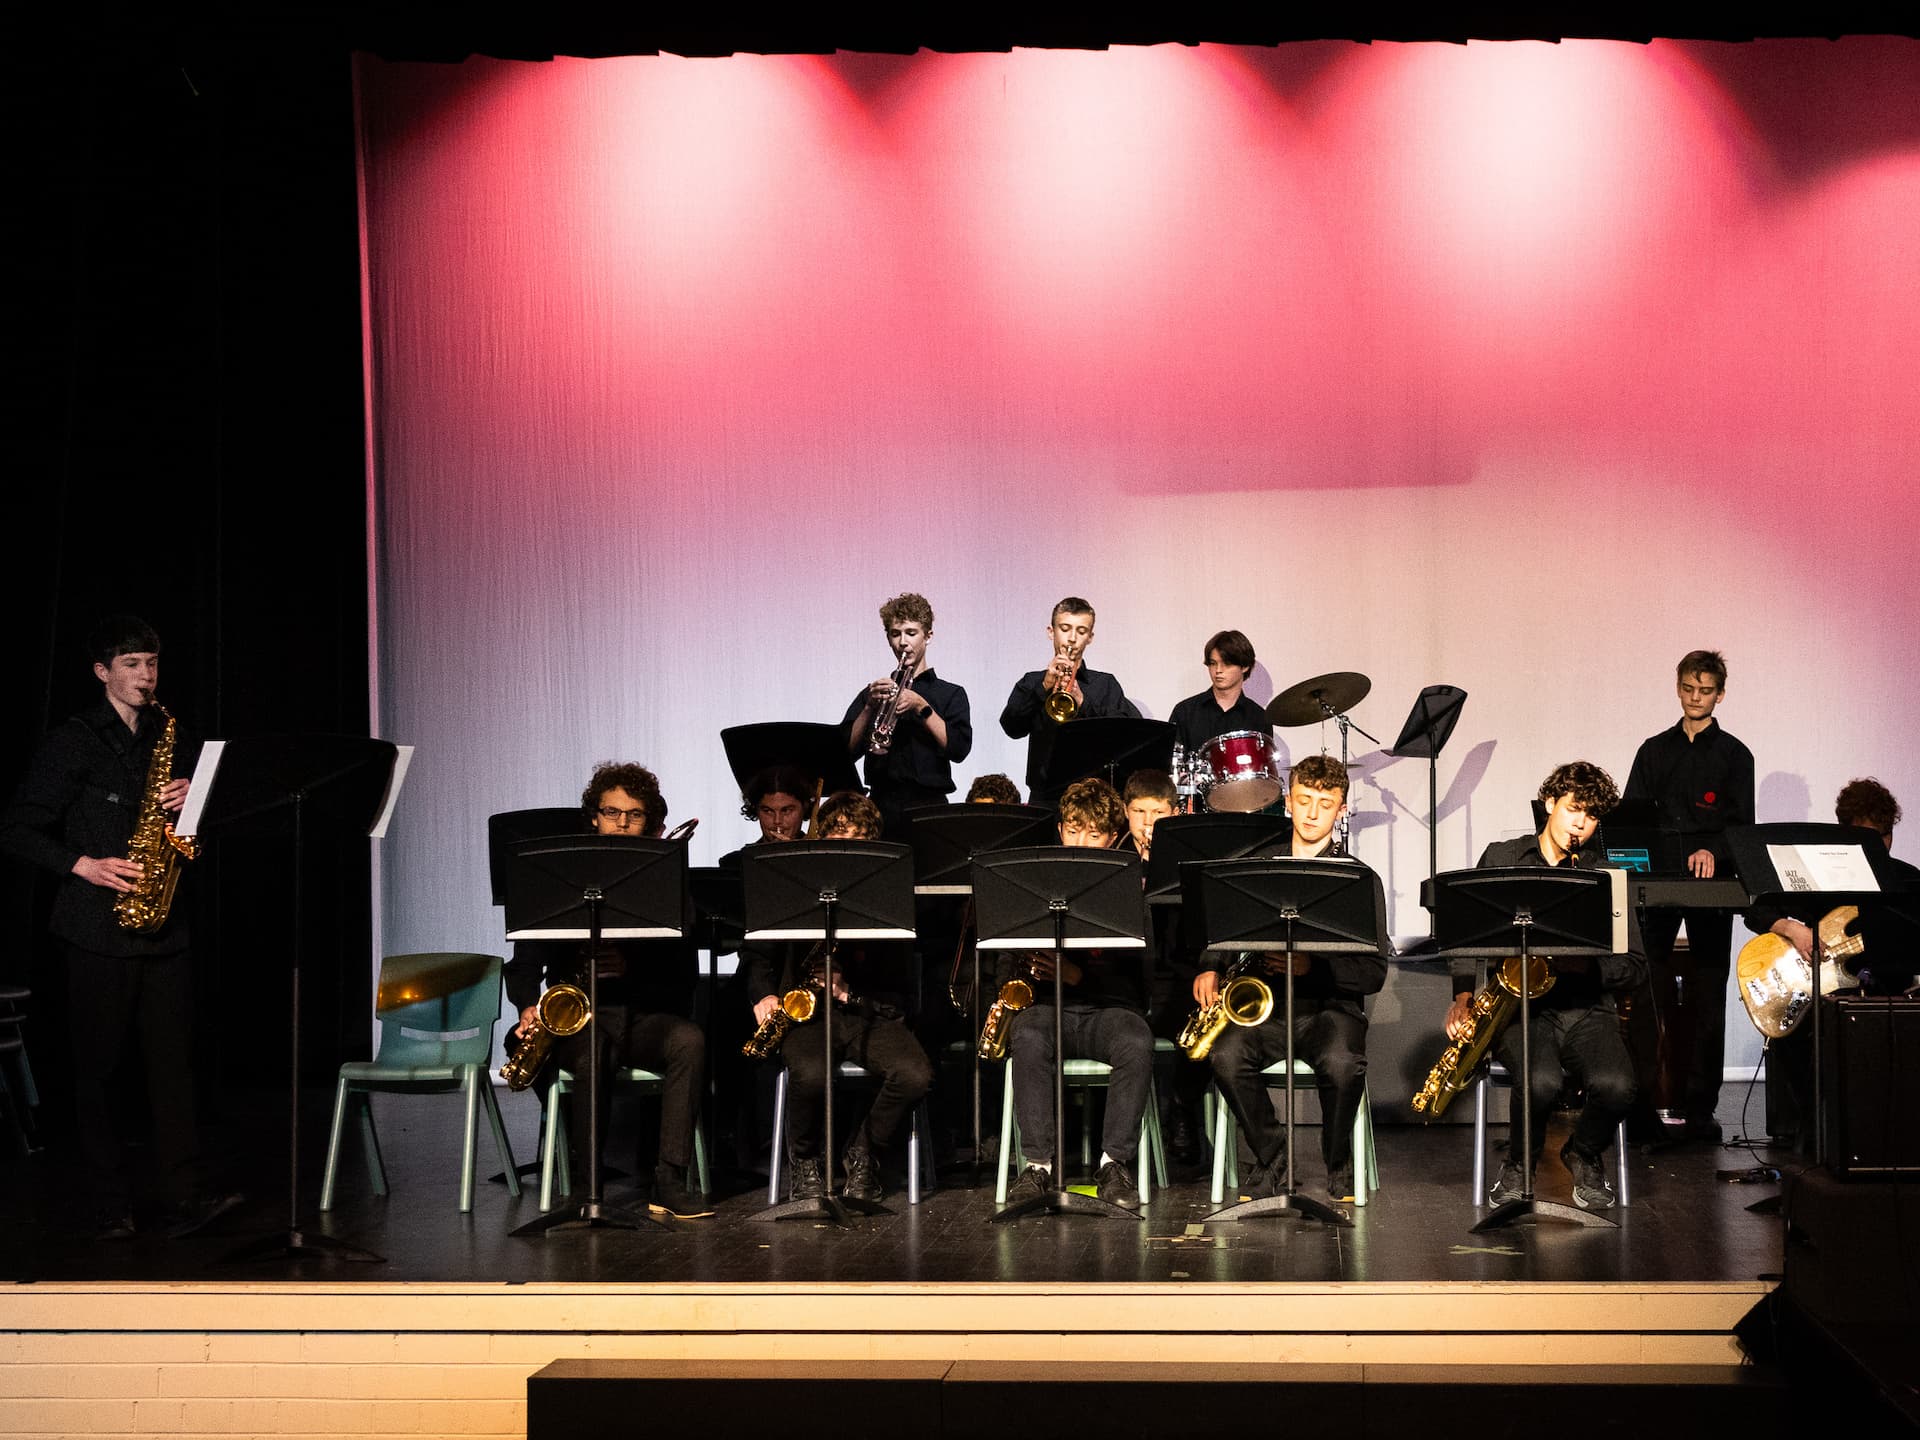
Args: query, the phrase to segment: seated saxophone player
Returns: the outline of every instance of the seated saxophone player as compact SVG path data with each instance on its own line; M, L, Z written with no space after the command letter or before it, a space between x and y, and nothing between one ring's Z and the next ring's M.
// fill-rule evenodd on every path
M583 1109L588 1035L598 1037L601 1068L599 1134L607 1136L614 1087L607 1077L612 1066L641 1067L663 1076L658 1143L650 1206L685 1219L713 1214L711 1206L691 1187L689 1166L705 1070L705 1033L689 1019L697 973L697 955L689 940L605 940L592 962L597 972L599 1008L588 1028L554 1041L550 1057L536 1082L544 1099L558 1068L569 1071L577 1081L567 1094L569 1145L584 1148L588 1131ZM668 810L654 773L637 764L607 762L596 767L580 799L586 829L604 835L656 839L663 833ZM517 941L504 973L507 997L520 1016L514 1032L523 1036L535 1022L543 988L565 983L587 990L589 958L585 941ZM635 1174L647 1171L643 1152Z
M1367 1021L1363 997L1379 992L1386 979L1386 961L1377 955L1295 955L1294 1055L1312 1067L1322 1108L1321 1143L1329 1196L1337 1201L1354 1199L1353 1127L1365 1092ZM1255 1161L1241 1188L1252 1199L1280 1193L1286 1177L1285 1130L1276 1113L1262 1072L1285 1059L1285 1008L1277 997L1270 1013L1258 1026L1228 1025L1208 1054L1213 1076L1238 1119ZM1338 859L1360 867L1363 863L1340 852L1336 830L1346 810L1350 779L1342 761L1318 753L1301 759L1291 771L1285 805L1292 824L1291 837L1278 855L1301 859ZM1222 975L1235 957L1219 952L1203 953L1192 996L1203 1009L1219 997ZM1263 955L1248 972L1270 980L1277 992L1287 960L1280 954Z
M864 776L870 795L882 814L885 839L906 841L905 812L915 806L945 804L955 788L951 766L971 754L973 737L968 697L963 687L938 678L926 656L934 634L932 605L920 594L904 593L886 600L878 612L896 664L891 674L873 681L854 697L843 718L849 755L864 756Z
M1604 1154L1635 1098L1635 1073L1620 1028L1614 995L1644 983L1648 966L1635 911L1628 909L1631 943L1628 954L1552 960L1553 987L1531 1001L1531 1150L1537 1170L1556 1096L1567 1076L1584 1092L1584 1106L1560 1154L1572 1178L1572 1201L1581 1209L1611 1209L1617 1198L1607 1179ZM1620 797L1611 777L1596 764L1576 760L1555 768L1542 783L1537 796L1547 812L1540 834L1492 843L1479 858L1479 868L1522 866L1603 866L1606 857L1580 853ZM1464 1034L1476 978L1474 961L1453 966L1454 1000L1445 1020L1449 1040ZM1489 1195L1494 1205L1522 1198L1523 1173L1512 1141L1508 1157ZM1493 1041L1492 1054L1517 1078L1521 1069L1521 1033L1513 1022ZM1511 1105L1516 1129L1521 1103L1516 1095Z
M881 1164L908 1117L933 1083L932 1065L908 1025L913 953L910 943L841 942L830 966L807 946L748 946L741 953L756 1024L765 1024L789 991L809 986L831 990L833 1063L852 1061L880 1079L880 1085L862 1122L853 1128L841 1157L847 1198L878 1202L883 1196ZM787 1141L792 1199L822 1196L827 1185L822 1154L828 1062L819 1025L795 1024L779 1049L788 1069ZM840 792L829 798L820 811L820 840L878 840L883 826L877 805L855 792Z
M1046 669L1025 673L1011 691L1000 718L1001 729L1010 739L1029 738L1025 779L1031 803L1044 806L1057 804L1064 786L1047 787L1042 780L1056 725L1073 719L1119 716L1139 719L1139 712L1113 675L1088 669L1082 660L1094 637L1095 613L1090 602L1072 595L1055 604L1047 631L1051 659Z
M192 880L182 880L168 905L161 900L168 826L184 804L197 748L155 702L161 640L150 626L132 616L116 616L97 626L87 642L93 675L103 689L98 701L51 730L33 757L0 822L0 851L61 880L51 911L51 931L63 943L69 993L74 1119L86 1177L87 1211L78 1218L95 1239L120 1240L134 1236L137 1202L140 1226L174 1237L190 1233L240 1202L240 1197L207 1190L198 1166L193 1087L194 983L187 910ZM120 1105L113 1074L136 1043L151 1128L141 1177L150 1193L137 1195L114 1121Z
M1149 956L1149 1019L1154 1036L1174 1041L1188 1018L1187 998L1194 978L1194 958L1181 943L1179 906L1153 906ZM1179 795L1173 778L1166 771L1142 769L1128 775L1122 795L1129 835L1121 845L1131 845L1145 865L1150 858L1153 832L1157 822L1176 813ZM1188 1062L1182 1057L1173 1062L1170 1114L1165 1127L1167 1148L1178 1162L1191 1165L1199 1158L1202 1124L1201 1113L1210 1073L1205 1065Z
M1135 1177L1140 1128L1152 1076L1153 1037L1144 1012L1147 1000L1142 950L1115 949L1069 951L1062 966L1061 1033L1065 1057L1098 1060L1113 1067L1107 1090L1097 1188L1099 1199L1133 1209L1141 1203ZM1031 968L1033 1001L1012 1020L1008 1041L1016 1113L1028 1162L1009 1190L1009 1204L1047 1194L1052 1187L1051 1162L1055 1147L1053 1096L1054 1053L1053 952L1001 952L996 986L1014 977L1016 963ZM1121 797L1103 780L1089 777L1066 788L1059 805L1060 842L1068 847L1113 848L1128 829Z

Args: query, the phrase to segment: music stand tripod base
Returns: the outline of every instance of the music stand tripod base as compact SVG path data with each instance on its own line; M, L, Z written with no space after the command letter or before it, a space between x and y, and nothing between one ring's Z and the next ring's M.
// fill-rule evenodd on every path
M1099 1198L1056 1187L1043 1194L1014 1203L991 1216L988 1223L997 1224L1019 1219L1027 1215L1036 1213L1089 1215L1106 1218L1119 1217L1144 1222L1146 1217L1141 1213Z
M387 1263L386 1257L354 1245L323 1235L309 1234L299 1229L290 1229L243 1245L221 1256L216 1263L231 1264L270 1260L320 1259L362 1264Z
M866 1216L894 1214L892 1210L880 1203L852 1197L824 1194L820 1196L790 1200L758 1212L752 1219L761 1222L777 1222L785 1220L820 1220L840 1228L852 1228L851 1213Z
M1504 1227L1528 1217L1566 1221L1588 1228L1618 1228L1617 1222L1607 1217L1558 1202L1527 1197L1501 1203L1493 1211L1470 1228L1470 1234Z
M1266 1215L1277 1215L1317 1221L1329 1225L1352 1228L1352 1221L1347 1212L1299 1194L1290 1192L1245 1201L1226 1207L1205 1217L1204 1224L1242 1221Z

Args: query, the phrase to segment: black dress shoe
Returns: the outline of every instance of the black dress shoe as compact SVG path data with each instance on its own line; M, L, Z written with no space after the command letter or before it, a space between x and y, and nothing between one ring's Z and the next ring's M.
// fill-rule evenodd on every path
M1712 1118L1699 1120L1689 1119L1684 1128L1684 1137L1690 1143L1720 1144L1723 1139L1722 1127Z
M873 1157L865 1145L856 1143L846 1150L843 1157L845 1176L842 1194L848 1199L876 1203L882 1200L884 1192Z
M204 1195L169 1208L162 1217L163 1233L168 1240L183 1239L197 1233L218 1219L243 1205L247 1197L239 1191Z
M87 1227L92 1240L97 1242L114 1243L126 1242L135 1239L137 1234L134 1220L130 1213L114 1212L95 1216Z
M1196 1164L1200 1154L1199 1129L1184 1108L1175 1108L1166 1137L1167 1150L1174 1160L1184 1165Z
M1141 1199L1131 1165L1110 1159L1099 1169L1096 1185L1098 1199L1127 1209L1139 1209Z
M680 1218L702 1218L715 1214L713 1207L689 1188L685 1168L661 1162L656 1168L650 1208Z
M1024 1167L1009 1188L1006 1204L1010 1207L1025 1201L1041 1199L1052 1190L1051 1170L1035 1165L1029 1165Z
M821 1160L816 1158L796 1159L792 1162L790 1194L791 1198L797 1200L821 1198L824 1194L824 1185Z

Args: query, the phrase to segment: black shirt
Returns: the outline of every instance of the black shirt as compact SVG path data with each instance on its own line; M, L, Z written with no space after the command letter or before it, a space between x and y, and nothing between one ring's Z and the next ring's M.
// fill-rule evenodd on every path
M946 745L944 751L936 744L919 712L911 710L898 716L889 753L880 757L866 756L863 761L864 778L876 799L890 791L910 786L944 796L955 790L951 766L967 759L973 744L969 699L963 687L941 680L931 667L914 678L910 688L927 700L946 727ZM847 709L842 722L843 733L850 738L855 721L867 703L868 692L864 687Z
M698 970L697 950L689 939L667 939L602 941L598 995L602 1007L624 1007L640 1013L690 1014ZM544 986L568 982L587 990L585 941L533 940L515 942L512 956L504 968L505 990L516 1013L537 1002Z
M1633 762L1623 798L1656 800L1664 822L1679 832L1694 847L1713 851L1717 870L1732 862L1722 834L1730 826L1754 823L1754 759L1749 749L1710 720L1690 742L1681 722L1642 742Z
M1270 735L1273 727L1262 706L1251 700L1243 690L1233 706L1223 710L1214 699L1211 689L1179 701L1168 718L1177 727L1179 740L1190 754L1218 736L1239 731L1254 731Z
M1046 716L1042 708L1046 693L1041 684L1045 671L1032 671L1022 676L1012 689L1000 718L1001 729L1010 738L1030 737L1025 779L1034 804L1045 804L1042 793L1056 797L1062 787L1045 788L1041 783L1058 725ZM1082 698L1075 719L1109 716L1140 719L1140 712L1126 696L1117 679L1109 673L1094 671L1083 666L1077 676Z
M1547 993L1531 1002L1534 1008L1570 1009L1589 1008L1598 1003L1604 991L1632 990L1647 980L1648 966L1637 910L1629 905L1626 911L1629 929L1627 954L1596 957L1588 970L1557 972L1555 984ZM1554 868L1540 848L1538 836L1531 835L1488 844L1475 868L1537 867ZM1450 967L1456 994L1473 989L1477 964L1475 960L1454 961ZM1612 868L1582 864L1583 869ZM1488 961L1489 973L1496 962Z
M1359 999L1382 990L1387 974L1387 960L1383 954L1359 953L1312 954L1306 974L1295 976L1295 997L1314 999ZM1337 853L1337 835L1318 856L1295 857L1289 841L1283 848L1258 854L1249 858L1313 859L1346 862L1372 875L1371 867L1348 855ZM1201 952L1200 967L1223 974L1238 957L1225 951ZM1377 933L1385 937L1387 921L1382 890L1376 917ZM1263 968L1251 973L1279 984L1281 977L1270 977Z
M78 947L99 954L123 957L176 954L188 947L188 930L178 892L166 924L154 935L138 935L121 929L112 911L118 892L92 884L71 872L81 857L125 858L141 806L152 753L166 723L152 706L141 709L137 730L130 730L104 694L99 702L51 731L33 758L12 801L0 819L0 852L62 877L51 915L52 933ZM190 776L199 748L176 727L172 774Z

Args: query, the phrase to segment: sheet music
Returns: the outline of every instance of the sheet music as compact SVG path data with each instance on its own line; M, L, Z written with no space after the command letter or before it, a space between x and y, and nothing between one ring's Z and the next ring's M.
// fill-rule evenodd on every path
M1879 886L1862 847L1858 845L1835 843L1797 845L1771 844L1767 846L1768 855L1784 890L1798 892L1843 891L1879 891Z
M370 833L371 838L384 839L395 806L415 747L408 745L398 745L396 759L378 817Z
M180 814L172 826L174 834L185 839L197 836L197 827L211 791L225 741L216 739L204 742L191 780L189 794Z

